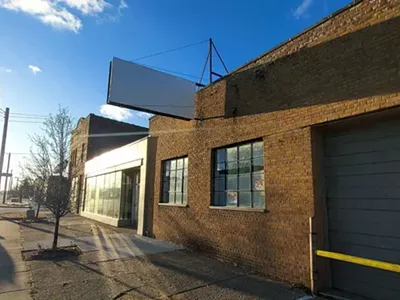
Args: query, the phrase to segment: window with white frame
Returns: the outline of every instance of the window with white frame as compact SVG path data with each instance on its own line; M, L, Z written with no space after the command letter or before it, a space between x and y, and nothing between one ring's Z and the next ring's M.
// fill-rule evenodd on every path
M251 142L214 150L214 164L213 187L213 197L212 206L240 207L255 208L265 208L264 173L264 161L263 157L264 149L262 141Z
M179 158L163 161L162 166L162 194L161 203L166 203L179 205L183 205L187 204L188 175L188 157Z

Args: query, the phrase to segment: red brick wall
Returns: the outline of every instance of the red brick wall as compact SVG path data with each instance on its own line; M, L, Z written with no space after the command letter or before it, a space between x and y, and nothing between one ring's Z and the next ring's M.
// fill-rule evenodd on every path
M158 116L150 121L150 133L155 138L156 155L154 173L153 233L155 237L171 241L246 265L273 277L310 286L309 247L309 218L315 215L315 175L312 167L319 163L313 160L313 125L400 105L400 46L398 37L400 32L399 20L400 8L400 1L363 1L323 24L323 30L317 27L286 47L286 52L279 48L270 54L271 59L276 59L307 45L313 46L328 39L332 40L331 46L320 48L326 57L331 52L338 54L344 43L348 46L354 43L353 51L358 51L359 35L352 35L342 40L333 40L333 35L328 38L324 35L336 32L340 39L352 29L357 31L367 24L371 25L386 19L391 19L368 29L363 37L369 37L365 41L373 54L375 73L360 66L356 89L342 80L342 73L318 74L324 78L323 85L329 89L315 97L312 81L308 81L308 85L281 85L275 90L300 95L298 102L287 102L278 97L279 93L269 98L270 92L252 69L242 70L198 92L196 96L196 117L203 117L203 120L184 121ZM266 212L232 211L211 209L212 149L257 138L264 139L264 153ZM189 155L188 207L159 206L161 183L161 161L183 155ZM326 60L313 60L311 56L302 56L301 52L291 56L282 57L283 61L271 69L264 65L256 68L265 68L264 77L270 80L276 72L282 72L277 85L283 80L282 73L291 77L290 66L305 72L303 77L312 76L306 72L307 68L323 70ZM338 97L331 94L337 89L352 91ZM376 89L370 89L374 79L380 83ZM379 32L376 45L370 41ZM346 60L349 69L354 67ZM320 55L314 48L313 55ZM346 27L346 32L338 30ZM233 115L233 107L237 108Z

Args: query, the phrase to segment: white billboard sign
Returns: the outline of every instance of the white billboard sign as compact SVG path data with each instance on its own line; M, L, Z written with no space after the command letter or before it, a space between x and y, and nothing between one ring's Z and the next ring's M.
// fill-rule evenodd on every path
M162 72L137 64L117 58L113 58L110 67L108 90L107 103L114 105L141 111L187 119L193 119L194 113L194 98L196 83L185 79Z

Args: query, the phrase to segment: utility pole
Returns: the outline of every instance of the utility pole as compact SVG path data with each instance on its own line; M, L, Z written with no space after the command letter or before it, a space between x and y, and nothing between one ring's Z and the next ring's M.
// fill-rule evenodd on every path
M1 187L1 182L3 166L5 151L6 142L8 126L9 114L10 109L8 108L6 108L5 115L3 131L2 141L0 153L0 185Z
M5 183L4 187L3 196L3 204L5 203L7 194L7 186L9 174L10 161L11 157L11 153L8 154L8 159L6 175Z
M16 177L17 181L16 189L18 192L20 200L20 204L22 201L22 196L20 192L20 184L19 186L20 181L19 177Z
M8 191L12 190L13 182L13 177L11 175L9 184L8 190L10 190ZM11 174L12 175L13 174L13 170L11 170Z

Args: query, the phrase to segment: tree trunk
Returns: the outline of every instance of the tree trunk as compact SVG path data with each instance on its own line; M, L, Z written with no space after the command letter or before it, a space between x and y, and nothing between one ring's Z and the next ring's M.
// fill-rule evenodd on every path
M38 219L41 205L40 203L37 204L36 219Z
M59 225L60 217L58 216L56 216L56 220L54 234L53 244L52 248L54 252L57 248L58 237Z

